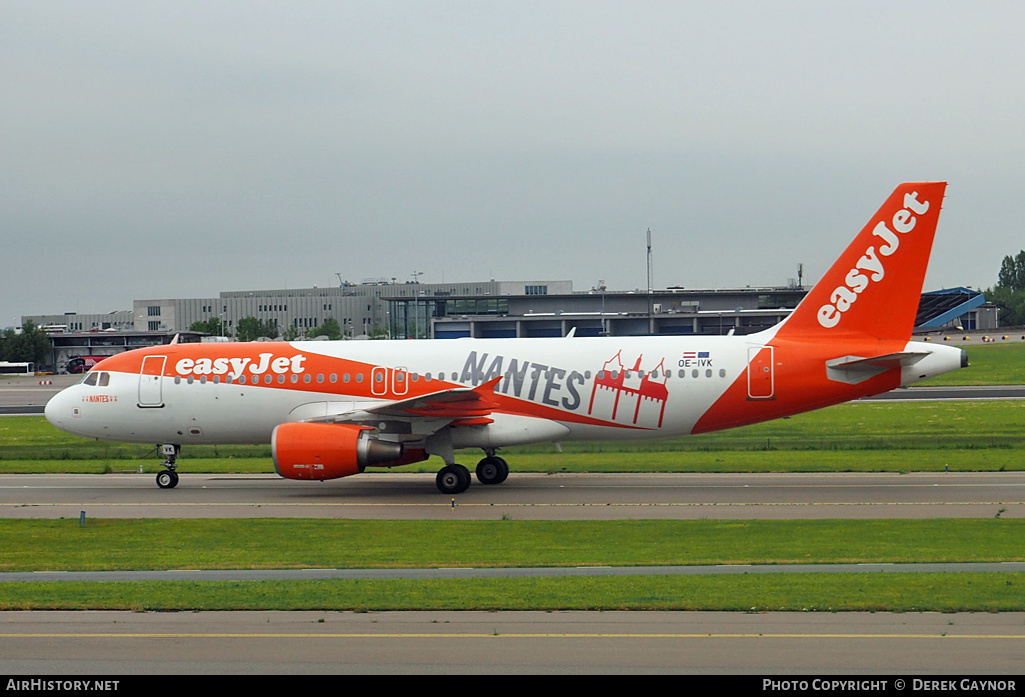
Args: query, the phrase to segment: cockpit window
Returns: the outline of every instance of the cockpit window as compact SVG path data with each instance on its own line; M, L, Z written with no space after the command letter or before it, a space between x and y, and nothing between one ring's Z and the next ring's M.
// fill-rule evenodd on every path
M100 372L90 371L83 382L84 385L105 387L109 386L110 378L110 374L107 372Z

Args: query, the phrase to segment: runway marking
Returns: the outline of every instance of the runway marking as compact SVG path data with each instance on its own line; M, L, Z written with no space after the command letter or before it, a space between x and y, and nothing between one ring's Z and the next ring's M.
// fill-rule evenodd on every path
M1025 501L956 501L948 502L934 501L912 502L729 502L603 503L461 503L457 501L455 508L561 507L600 507L604 508L627 507L813 507L850 506L1016 506L1025 505ZM109 507L237 507L258 508L281 507L362 507L374 508L413 507L451 508L451 503L365 503L339 502L253 503L188 502L146 503L133 502L119 503L87 502L41 503L0 503L0 508L63 507L67 506L96 508Z
M245 633L88 633L0 633L0 638L51 638L198 639L206 638L223 639L284 638L295 639L356 639L379 638L402 639L511 639L707 639L738 639L742 638L767 639L969 639L977 640L1000 639L1025 640L1025 634L979 634L959 635L953 634L817 633L813 634L793 633L554 633L378 633L371 632L321 633L277 633L271 632Z

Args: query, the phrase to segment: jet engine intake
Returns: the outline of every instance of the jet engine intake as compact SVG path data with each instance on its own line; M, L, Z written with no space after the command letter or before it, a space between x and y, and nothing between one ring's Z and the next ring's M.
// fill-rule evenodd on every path
M357 425L290 422L276 426L271 441L273 460L276 472L284 478L304 480L326 480L358 474L367 466L385 463L402 458L404 451L402 444L378 440L369 433L371 429Z

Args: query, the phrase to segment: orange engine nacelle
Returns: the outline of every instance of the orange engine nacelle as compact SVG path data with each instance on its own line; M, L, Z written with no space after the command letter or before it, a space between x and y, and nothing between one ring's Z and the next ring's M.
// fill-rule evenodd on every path
M322 480L344 477L362 472L366 466L389 462L403 458L403 444L377 440L368 433L369 428L350 424L328 424L292 422L277 426L272 435L272 452L275 469L280 476L291 479L310 480Z

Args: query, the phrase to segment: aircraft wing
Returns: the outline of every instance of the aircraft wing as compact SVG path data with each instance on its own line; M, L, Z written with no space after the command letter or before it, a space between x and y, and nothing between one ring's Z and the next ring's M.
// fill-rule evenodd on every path
M494 388L502 377L497 377L475 388L462 388L448 389L407 399L387 402L362 409L357 409L342 413L305 419L309 422L330 423L373 423L391 420L408 423L417 422L421 425L436 424L435 428L427 427L429 432L446 425L462 426L487 424L492 422L489 416L497 406L494 400ZM413 432L424 432L420 428Z

